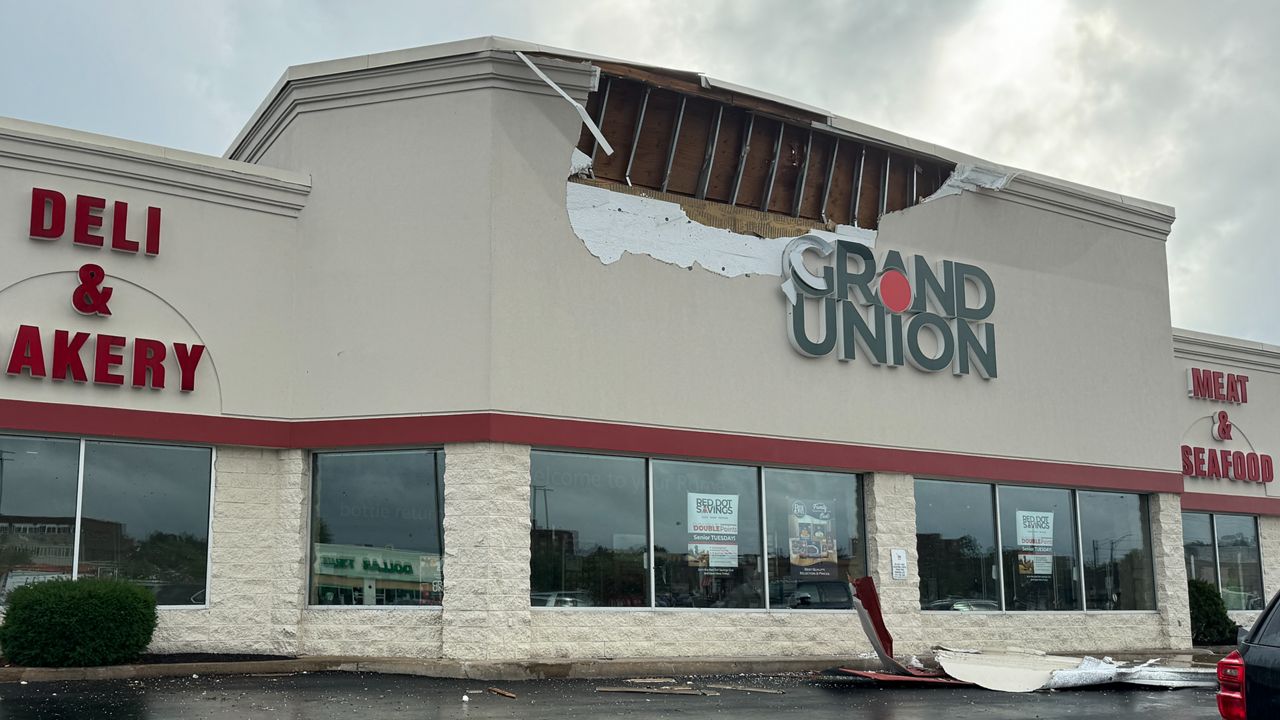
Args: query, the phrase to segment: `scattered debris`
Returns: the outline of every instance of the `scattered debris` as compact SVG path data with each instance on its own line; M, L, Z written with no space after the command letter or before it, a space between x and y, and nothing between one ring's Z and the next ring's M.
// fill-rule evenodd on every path
M1136 684L1174 689L1192 687L1217 687L1216 669L1206 667L1154 667L1159 660L1149 660L1132 668L1108 658L1054 656L1035 651L1011 649L1003 653L955 653L940 651L935 655L945 671L951 676L967 680L987 689L1008 692L1029 692L1042 689L1057 690L1119 683Z
M776 694L780 695L786 692L781 690L742 686L710 684L706 686L709 688L725 690L731 690L749 693Z
M661 687L639 686L605 686L596 688L596 692L621 693L653 694L699 696L717 696L720 694L712 691L704 691L697 688L686 686L665 686Z
M1195 687L1207 687L1214 688L1218 687L1216 667L1152 667L1160 660L1150 660L1132 668L1119 668L1117 674L1119 681L1131 684L1162 687L1172 689Z
M462 701L464 702L468 702L471 700L470 699L469 695L465 694L462 697Z
M1002 652L984 652L974 649L956 649L937 645L933 651L942 671L925 670L922 662L913 655L906 666L893 657L893 639L885 626L874 581L868 576L851 581L855 589L854 605L865 633L883 668L883 672L840 667L835 672L888 683L937 683L980 686L986 689L1005 692L1030 692L1040 690L1057 690L1123 683L1168 688L1217 687L1216 669L1212 667L1179 667L1159 665L1160 659L1152 659L1132 667L1109 658L1057 656L1036 649L1008 648Z
M904 675L873 671L866 671L843 667L835 669L837 672L880 682L910 684L943 684L963 686L971 686L971 683L940 675Z
M468 694L475 694L477 695L482 694L486 691L483 689L469 689L465 691Z
M640 684L674 684L678 681L673 678L634 678L623 680L627 683Z
M515 699L517 695L508 691L498 688L494 687L490 687L486 690L493 694L511 699Z

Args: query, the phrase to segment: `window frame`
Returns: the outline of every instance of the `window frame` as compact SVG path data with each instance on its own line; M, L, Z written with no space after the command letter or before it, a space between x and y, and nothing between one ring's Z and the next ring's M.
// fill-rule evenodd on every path
M578 606L550 606L529 604L532 610L540 609L594 611L627 611L652 609L655 601L654 575L652 566L653 550L653 505L651 475L651 465L648 458L620 453L603 452L582 450L570 450L540 447L531 447L530 487L531 507L535 503L533 486L532 455L538 453L571 456L578 458L615 458L641 461L643 465L643 488L645 523L645 541L642 562L647 585L645 596L646 606L618 606L600 605ZM532 535L531 533L530 577L532 582ZM531 581L530 594L535 592ZM571 591L545 591L549 592L573 592Z
M71 566L71 579L79 579L79 561L80 557L86 447L89 442L125 445L154 446L209 450L208 502L207 509L204 602L200 604L165 605L157 604L157 610L171 611L206 610L211 607L212 582L213 528L216 488L217 447L212 445L147 440L143 441L108 437L52 434L30 434L10 432L0 432L0 438L10 437L35 439L76 440L78 448L76 495Z
M1083 559L1083 540L1081 530L1080 506L1078 493L1082 491L1089 492L1139 495L1147 498L1147 510L1143 518L1149 534L1151 529L1150 493L1070 487L1045 484L1000 483L978 480L935 477L912 476L913 483L919 480L983 485L991 488L994 501L995 538L998 558L998 582L1000 589L1000 610L965 610L963 614L1012 615L1064 615L1098 613L1111 615L1122 614L1158 614L1161 608L1158 592L1153 592L1153 608L1134 610L1089 609ZM1069 610L1012 610L1007 607L1005 588L1005 568L1002 560L1003 546L1000 497L1000 487L1059 489L1069 491L1076 554L1074 568L1076 590L1080 598L1080 608ZM958 611L950 610L928 610L922 607L918 611L935 615L953 615ZM1155 577L1155 549L1154 536L1151 558L1153 582Z
M1236 610L1228 609L1228 613L1262 613L1267 609L1266 588L1267 578L1265 564L1262 559L1261 516L1255 514L1243 513L1219 512L1196 510L1183 510L1180 516L1182 520L1187 513L1208 516L1210 537L1213 544L1214 570L1215 578L1213 583L1221 597L1222 589L1222 572L1221 555L1219 546L1218 523L1219 516L1227 516L1248 518L1252 521L1258 559L1259 581L1263 591L1264 605L1263 610ZM1183 537L1183 546L1185 549L1185 531Z
M770 465L722 460L661 455L636 455L618 452L594 451L538 446L534 446L531 451L588 456L633 458L645 462L645 487L647 526L647 549L644 563L648 579L649 594L647 606L633 607L592 606L588 607L552 607L529 605L533 612L654 612L769 613L791 614L796 613L856 613L856 609L775 608L771 606L769 591L770 579L767 540L767 485L765 477L765 470L798 470L852 476L857 487L857 522L862 548L859 564L861 573L867 574L870 562L867 555L865 472L809 466ZM763 606L756 608L714 608L656 607L656 564L654 560L654 498L653 465L655 461L730 466L751 469L755 475L754 489L758 494L760 509L756 529L760 534L763 593Z
M376 611L440 613L443 609L444 543L444 489L446 462L446 455L443 445L423 446L381 446L373 448L353 448L335 447L307 450L306 517L304 541L307 573L304 589L307 598L303 608L305 612L361 612ZM426 452L433 453L436 476L439 524L437 531L440 546L441 564L442 601L440 605L334 605L312 604L310 599L315 568L313 528L315 517L315 492L316 462L320 455L345 455L406 452Z

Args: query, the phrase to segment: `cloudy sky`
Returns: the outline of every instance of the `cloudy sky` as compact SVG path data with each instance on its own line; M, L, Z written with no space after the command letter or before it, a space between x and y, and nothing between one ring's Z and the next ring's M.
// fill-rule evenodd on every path
M299 0L246 0L242 2L33 2L0 0L0 114L211 154L220 154L287 65L493 34L708 73L992 160L1175 206L1178 218L1168 245L1174 325L1280 344L1280 295L1275 280L1280 263L1280 240L1268 219L1280 190L1280 7L1268 2L1057 2L1050 0L756 2L745 0L589 2L562 0L530 2L303 2Z

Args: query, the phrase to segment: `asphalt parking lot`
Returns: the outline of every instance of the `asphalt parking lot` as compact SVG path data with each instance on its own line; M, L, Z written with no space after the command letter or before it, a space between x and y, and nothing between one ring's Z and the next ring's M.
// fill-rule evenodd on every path
M547 680L504 683L356 673L329 672L275 676L226 676L118 681L33 683L0 685L0 718L7 720L109 720L224 719L249 720L275 718L305 719L402 718L415 720L513 718L564 720L571 718L732 717L736 720L783 717L897 720L1120 718L1150 714L1164 720L1181 720L1217 718L1213 690L1168 690L1125 687L1014 695L969 688L885 688L855 680L817 679L799 676L747 676L679 678L677 684L698 689L717 684L780 690L782 694L759 694L723 689L716 695L681 696L597 692L598 687L626 685L620 680ZM513 700L484 690L494 686L517 695Z

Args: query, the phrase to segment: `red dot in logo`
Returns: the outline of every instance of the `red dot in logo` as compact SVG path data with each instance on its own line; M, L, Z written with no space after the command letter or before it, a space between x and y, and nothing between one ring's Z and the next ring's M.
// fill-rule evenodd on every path
M890 269L883 272L881 276L878 290L881 301L888 310L897 313L905 311L911 303L911 290L909 282L903 273L897 270Z

